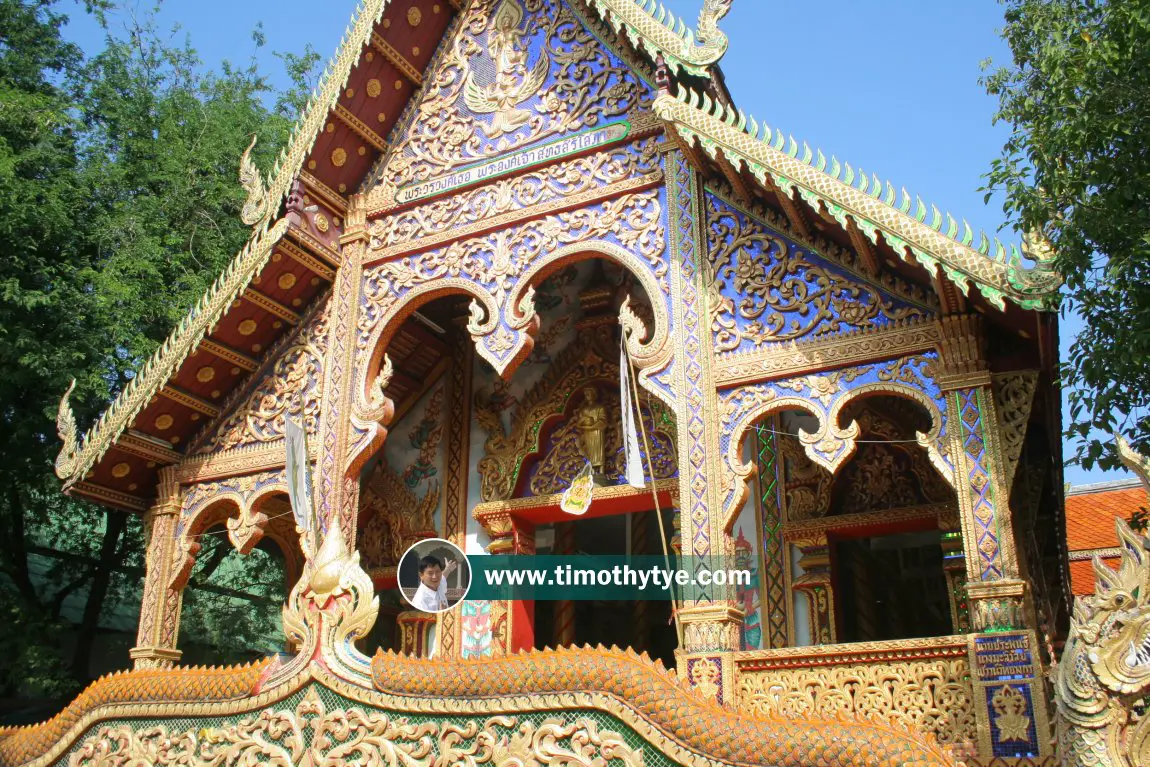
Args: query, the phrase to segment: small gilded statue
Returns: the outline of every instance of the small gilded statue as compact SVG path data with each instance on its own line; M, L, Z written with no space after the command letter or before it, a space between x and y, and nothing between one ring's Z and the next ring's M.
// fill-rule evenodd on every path
M584 400L574 412L574 425L578 433L579 446L596 474L603 473L605 461L605 440L608 421L606 407L598 401L598 390L590 386L583 389Z

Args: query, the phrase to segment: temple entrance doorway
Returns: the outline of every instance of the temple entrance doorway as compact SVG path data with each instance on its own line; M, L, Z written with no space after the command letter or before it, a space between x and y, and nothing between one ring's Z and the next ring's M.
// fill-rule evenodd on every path
M838 586L840 642L867 642L947 635L953 632L946 579L943 568L942 534L938 529L844 540L832 540L832 566Z
M583 646L627 647L660 660L670 669L675 665L674 652L678 644L675 628L671 619L672 602L669 594L662 598L639 601L540 601L535 604L536 647ZM657 513L650 510L562 522L540 529L540 540L555 542L539 553L568 553L582 555L636 555L663 556ZM663 508L663 529L669 536L672 530L674 510Z

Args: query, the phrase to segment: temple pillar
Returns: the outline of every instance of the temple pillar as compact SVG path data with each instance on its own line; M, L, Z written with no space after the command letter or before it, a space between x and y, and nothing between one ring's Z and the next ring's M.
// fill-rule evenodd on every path
M701 202L701 183L696 172L681 150L666 154L671 250L670 256L672 293L676 296L674 384L679 399L678 438L682 554L696 573L734 567L734 543L727 531L719 485L720 442L717 394L715 387L708 293L712 277L702 228L705 218ZM676 652L680 674L705 695L719 702L734 700L734 675L729 653L739 650L743 614L736 604L735 586L698 586L688 589L678 611L682 643Z
M169 588L177 538L176 531L181 509L181 489L175 475L174 467L160 468L156 503L149 510L145 518L146 552L146 570L136 646L129 653L136 669L167 668L178 662L182 654L176 647L178 638L180 613L182 605L182 590Z
M948 316L942 319L941 373L937 380L948 402L948 421L965 560L966 594L970 615L969 655L979 733L978 756L982 759L1013 757L1048 757L1051 749L1050 726L1045 710L1045 693L1036 635L1026 616L1033 615L1028 587L1020 575L1010 507L999 416L984 352L985 337L980 316ZM1025 734L1004 731L999 725L1004 709L1026 721Z
M965 556L962 534L956 517L953 521L940 519L940 528L942 532L941 545L943 553L943 569L948 591L948 598L952 620L953 633L958 634L969 633L971 629L969 605L966 587L966 575Z
M454 319L454 332L451 338L452 362L449 375L450 412L457 415L449 419L445 441L446 469L444 479L444 499L442 529L442 537L465 551L468 513L468 477L471 425L473 370L475 351L474 343L465 329L469 317L464 314ZM437 658L462 658L462 623L460 619L461 609L452 609L439 614Z
M834 593L830 563L829 542L826 533L822 532L809 539L794 541L793 545L799 548L801 555L798 564L803 572L792 584L793 591L806 597L808 601L808 619L811 642L816 645L836 643L837 639L834 611Z
M956 488L965 556L966 590L974 631L1023 628L1027 585L1020 577L1003 462L1000 425L984 351L985 338L981 318L973 315L957 315L943 318L941 370L937 380L947 400L951 458L955 468Z
M534 602L527 600L501 600L493 604L493 622L496 627L493 638L493 649L496 656L533 649L535 645L534 628ZM532 523L512 516L504 511L493 515L485 515L480 521L491 538L486 551L493 555L535 555L535 528ZM502 622L502 631L498 628Z
M776 434L780 430L777 417L771 416L754 433L754 457L757 473L757 494L760 554L762 572L759 585L762 634L762 648L775 649L788 646L790 642L790 629L789 600L786 587L787 547L782 537L783 514L783 489L781 463Z
M362 287L362 264L368 241L365 195L350 195L340 242L341 261L335 276L331 298L328 352L324 367L324 409L321 415L319 455L315 473L316 501L323 530L335 519L340 523L349 549L355 550L360 489L359 465L350 464L348 457L356 354L356 330ZM359 456L360 463L371 457L372 452L366 449Z
M559 600L554 603L554 627L553 638L555 647L572 646L575 642L575 603L571 600ZM557 522L555 526L555 540L552 550L553 554L560 555L571 555L575 553L575 528L573 522Z

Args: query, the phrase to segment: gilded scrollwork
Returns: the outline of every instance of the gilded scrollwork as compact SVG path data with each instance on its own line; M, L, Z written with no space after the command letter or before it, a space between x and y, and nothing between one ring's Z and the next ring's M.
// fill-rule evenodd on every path
M398 564L403 552L411 545L421 539L435 536L434 513L439 504L440 490L438 483L432 482L422 499L409 487L398 473L381 463L372 472L363 485L361 505L365 514L371 513L361 532L358 547L364 557L364 565L369 571Z
M274 708L227 723L178 730L178 725L158 724L141 726L128 723L103 726L81 743L68 760L69 767L99 767L112 764L146 764L160 767L193 764L246 764L297 765L356 764L365 767L432 767L436 764L497 765L559 765L591 767L612 761L624 767L643 767L643 749L630 746L621 734L603 729L590 717L552 716L537 723L530 718L505 715L459 724L449 721L413 722L408 718L360 706L331 707L313 685L293 706Z
M605 256L631 270L652 302L654 320L649 339L638 348L637 363L643 368L663 352L669 333L670 310L663 206L659 189L621 196L591 207L559 213L476 238L455 241L446 247L383 263L365 271L362 292L365 303L359 314L356 342L362 353L375 348L384 329L405 303L424 293L466 292L474 297L468 329L475 340L478 354L506 377L530 351L540 321L534 308L533 287L554 265L592 254ZM366 392L369 378L369 354L361 354L357 370L357 391ZM355 452L363 451L367 444L355 446Z
M595 154L569 160L511 177L498 180L491 184L394 213L372 221L369 227L369 250L372 254L392 248L413 240L489 220L502 214L568 198L580 193L641 177L657 179L660 173L660 162L656 150L661 137L654 136L630 142Z
M712 195L707 195L707 237L713 279L711 283L711 323L715 352L756 351L769 344L881 327L928 317L926 309L888 295L880 289L809 252Z
M542 426L550 420L563 417L570 395L597 381L616 387L619 379L618 346L610 327L600 325L584 332L553 361L548 372L521 400L512 415L509 431L483 391L477 392L474 405L477 422L487 433L483 455L478 464L482 497L485 502L511 499L527 457L543 452ZM551 450L543 454L530 484L531 493L541 495L562 491L571 477L570 471L580 465L576 434L562 425L555 431ZM656 477L673 476L676 471L675 445L671 436L675 429L664 424L672 417L667 406L652 397L654 412L644 409L645 422L651 429ZM610 418L606 444L610 474L621 475L617 454L622 447L617 418ZM616 399L612 404L617 413L619 405Z
M931 420L930 431L916 434L917 443L926 449L932 464L947 481L953 484L954 472L951 460L947 424L947 409L940 390L934 380L937 353L931 352L890 361L733 389L720 399L719 415L722 432L720 448L725 458L721 463L724 493L724 508L727 515L736 514L741 505L754 464L744 463L741 453L742 438L756 421L767 415L788 410L802 411L817 419L818 427L813 432L800 428L797 435L810 459L833 474L855 453L860 427L856 419L843 426L841 415L851 403L862 397L884 394L900 396L915 401L925 409Z
M418 108L408 133L396 147L386 168L388 183L400 187L443 175L458 167L499 154L514 151L550 137L561 136L599 125L613 118L623 118L640 106L649 106L654 97L649 88L595 38L560 0L487 0L470 4L464 13L458 35L425 86L427 95Z
M527 486L532 495L541 496L562 493L587 461L578 443L578 430L570 419L553 430L549 450L541 456ZM677 474L677 463L674 445L674 425L669 409L659 401L652 399L653 413L646 407L642 408L642 415L651 447L651 468L655 479L669 479ZM606 483L614 483L623 479L625 458L621 429L620 400L607 394L608 424L604 440L606 460L603 472Z
M912 729L932 734L943 744L964 744L977 742L977 726L972 689L968 681L970 670L966 659L942 659L938 660L886 662L864 665L818 666L807 669L772 670L768 672L744 672L739 676L738 687L740 702L749 712L765 716L792 719L816 717L856 716L881 722L897 721Z
M291 343L281 352L264 380L218 428L215 434L201 449L201 453L226 450L256 444L275 442L283 439L286 418L290 415L300 421L310 435L314 435L318 427L323 377L323 367L328 339L329 313L326 306L310 323L301 328Z
M230 541L237 550L245 554L251 551L268 530L269 517L262 509L263 500L273 495L287 493L286 471L282 470L266 472L193 485L183 495L181 508L175 528L175 549L168 588L181 589L190 575L200 548L197 538L209 526L218 522L225 522Z
M1003 486L1011 488L1027 433L1027 427L1037 388L1039 374L1037 370L1031 370L1001 374L994 377L994 394L997 407L1002 445L1001 448L1005 474Z

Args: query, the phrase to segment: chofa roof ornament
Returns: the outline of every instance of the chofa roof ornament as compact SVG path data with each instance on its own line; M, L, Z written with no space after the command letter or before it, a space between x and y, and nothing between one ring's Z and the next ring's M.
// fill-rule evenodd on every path
M676 17L655 0L589 0L589 4L617 31L623 31L635 46L645 51L654 59L661 54L673 73L683 71L696 76L708 76L707 69L722 58L728 47L728 37L719 27L719 22L729 13L733 0L705 0L697 22L697 29L693 30L681 19Z

